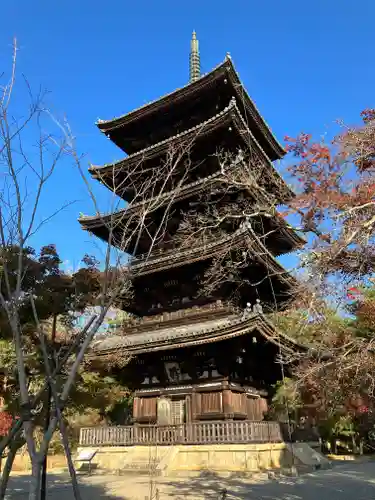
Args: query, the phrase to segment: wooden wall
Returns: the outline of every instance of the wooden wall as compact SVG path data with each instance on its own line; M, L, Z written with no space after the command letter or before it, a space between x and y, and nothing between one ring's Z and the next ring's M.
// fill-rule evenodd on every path
M157 397L135 397L133 404L133 417L135 422L144 423L156 423L157 415Z
M214 391L203 391L193 390L190 394L172 398L164 397L168 401L178 400L184 402L184 413L186 422L205 420L223 420L240 419L245 420L260 421L264 419L264 415L267 411L267 401L263 398L250 396L244 392L235 392L229 389L223 389ZM134 398L133 412L134 422L141 423L158 423L157 406L158 396L138 396ZM175 405L171 404L170 417L170 424L174 423L173 409ZM165 415L162 423L165 424Z
M263 420L264 416L268 409L268 405L266 399L262 398L247 398L247 418L250 420L258 421Z

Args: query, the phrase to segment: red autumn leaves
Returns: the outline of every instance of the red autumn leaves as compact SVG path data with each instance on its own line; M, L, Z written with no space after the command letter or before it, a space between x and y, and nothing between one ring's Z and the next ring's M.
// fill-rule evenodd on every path
M319 266L319 258L324 275L343 271L347 274L369 274L375 270L375 248L372 240L375 227L375 156L375 109L367 109L362 112L363 125L352 128L342 126L342 132L330 143L313 140L311 135L302 132L297 138L285 137L287 151L293 156L288 170L296 186L297 195L290 203L287 213L297 215L300 221L299 227L305 232L314 236L309 240L315 255L315 264Z
M0 411L0 437L3 436L7 435L12 425L13 420L12 416L9 412L5 411Z

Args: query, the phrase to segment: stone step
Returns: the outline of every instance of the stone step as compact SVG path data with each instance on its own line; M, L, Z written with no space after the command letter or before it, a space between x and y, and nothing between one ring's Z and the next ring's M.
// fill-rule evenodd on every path
M121 468L123 469L119 469L116 471L116 475L123 476L132 476L130 475L147 476L158 477L162 475L162 472L158 470L154 471L153 469L152 471L145 469L133 469Z
M154 468L158 466L159 465L159 461L155 462L139 461L132 461L128 463L127 461L124 465L124 466L130 468L143 468L145 467L150 468Z
M131 461L124 463L122 468L118 470L118 474L122 475L129 474L151 475L150 474L157 476L160 475L160 470L158 470L159 461L157 462L135 461Z

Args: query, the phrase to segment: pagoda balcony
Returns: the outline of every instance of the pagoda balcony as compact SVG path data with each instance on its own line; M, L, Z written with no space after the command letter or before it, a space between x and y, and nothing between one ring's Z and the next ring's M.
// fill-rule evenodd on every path
M226 421L196 422L173 425L142 425L90 427L80 428L79 446L123 446L146 445L178 445L217 444L258 443L275 443L284 442L288 435L285 428L285 424L271 421Z

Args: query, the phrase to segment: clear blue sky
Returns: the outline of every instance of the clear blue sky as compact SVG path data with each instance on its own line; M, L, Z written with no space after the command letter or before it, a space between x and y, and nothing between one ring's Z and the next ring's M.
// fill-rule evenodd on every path
M329 129L338 117L353 124L362 108L374 106L375 63L372 21L375 17L375 2L371 0L315 0L311 2L268 0L198 0L182 1L161 0L113 1L85 0L46 1L14 0L1 5L0 72L10 63L10 47L13 36L17 36L20 45L19 68L34 86L42 85L52 92L48 98L57 116L66 115L77 138L79 151L86 154L87 162L99 164L121 158L122 153L95 128L94 120L119 115L184 85L188 79L189 42L192 30L196 29L200 44L202 70L206 72L223 60L228 50L249 93L280 140L287 134L293 136L302 130L320 134ZM46 215L65 201L78 201L41 231L34 240L35 245L56 243L62 257L76 264L84 253L93 251L93 240L81 230L76 220L79 212L92 213L92 208L78 174L66 163L51 182L49 191L43 199L42 212ZM103 210L108 208L108 199L104 188L96 187Z

